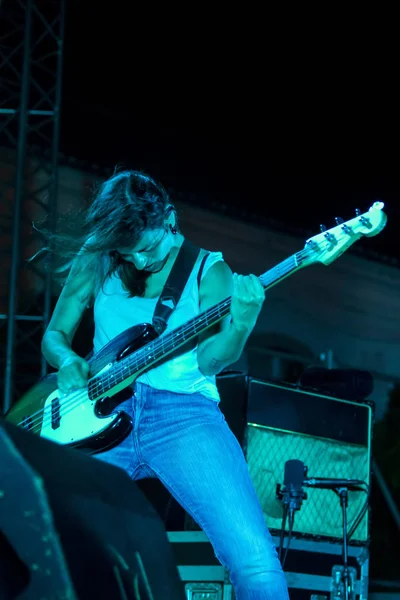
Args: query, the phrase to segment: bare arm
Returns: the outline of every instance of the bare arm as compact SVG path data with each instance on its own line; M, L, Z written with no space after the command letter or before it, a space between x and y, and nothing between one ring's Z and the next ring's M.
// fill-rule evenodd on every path
M63 332L55 330L53 331L46 331L45 336L43 337L41 349L44 356L47 362L58 370L65 360L70 357L76 356L76 353L71 348L71 346Z
M260 282L254 275L233 277L230 269L227 264L221 261L214 264L205 275L200 285L200 311L205 310L232 295L231 314L214 327L207 330L199 336L198 351L198 360L199 368L204 375L213 375L222 371L225 367L239 359L248 338L255 324L264 300L264 291Z
M70 348L75 334L80 322L93 294L94 287L93 282L93 278L87 274L84 270L79 270L73 267L66 283L60 295L42 341L42 352L45 358L51 365L57 369L68 359L77 356L75 352Z

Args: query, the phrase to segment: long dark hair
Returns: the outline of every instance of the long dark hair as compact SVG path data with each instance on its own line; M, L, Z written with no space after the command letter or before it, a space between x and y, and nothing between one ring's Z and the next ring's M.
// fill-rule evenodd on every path
M48 227L35 226L44 235L47 243L43 249L49 252L50 260L46 263L60 282L65 282L73 265L75 274L84 270L90 277L94 277L96 292L104 283L105 279L115 273L119 275L126 290L130 296L143 295L145 291L145 284L148 274L136 269L134 265L123 260L115 249L121 247L132 247L137 244L145 230L162 228L168 215L175 210L164 187L142 172L126 170L117 173L100 184L89 207L72 216L63 217L58 220L55 231L50 231Z

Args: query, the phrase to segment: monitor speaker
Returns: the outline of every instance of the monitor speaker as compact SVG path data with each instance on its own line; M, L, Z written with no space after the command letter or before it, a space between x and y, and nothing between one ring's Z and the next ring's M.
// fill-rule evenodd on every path
M184 600L185 593L165 529L160 518L137 487L124 471L73 449L61 446L22 430L7 422L0 421L0 552L0 596L3 600L41 598L76 600L81 598L143 600L169 599Z

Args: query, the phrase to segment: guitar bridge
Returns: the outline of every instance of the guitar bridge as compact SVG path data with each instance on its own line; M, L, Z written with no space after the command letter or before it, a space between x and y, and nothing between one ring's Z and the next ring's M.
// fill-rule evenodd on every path
M27 431L29 431L33 430L34 425L31 417L26 416L22 419L21 424L21 428Z
M60 426L61 417L60 414L60 403L59 398L54 398L51 402L51 425L53 430L58 429Z

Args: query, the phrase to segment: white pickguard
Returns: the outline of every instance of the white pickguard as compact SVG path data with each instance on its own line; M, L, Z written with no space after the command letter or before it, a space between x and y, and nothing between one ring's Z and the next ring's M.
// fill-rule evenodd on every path
M100 433L112 424L118 415L114 414L106 417L97 417L94 411L95 402L90 400L86 388L66 395L64 395L56 389L45 401L43 422L40 436L58 443L66 445L78 442ZM59 411L60 419L60 426L53 429L51 412L52 402L55 397L59 399L60 407Z

